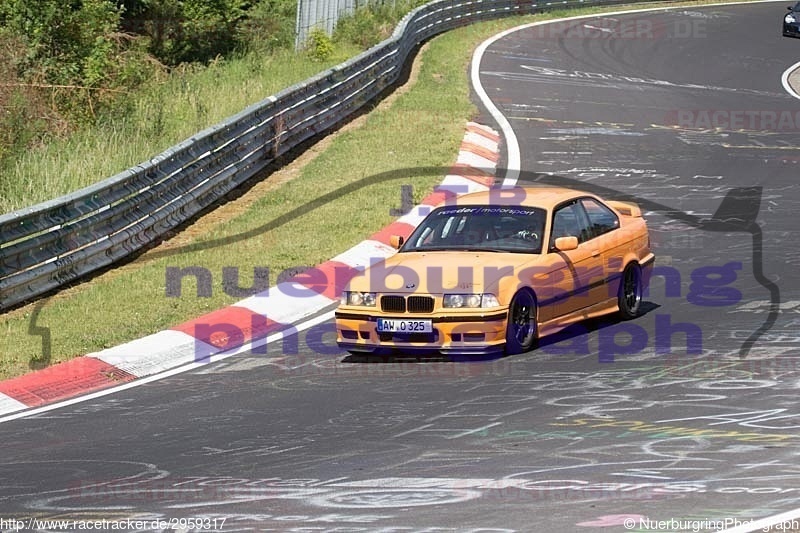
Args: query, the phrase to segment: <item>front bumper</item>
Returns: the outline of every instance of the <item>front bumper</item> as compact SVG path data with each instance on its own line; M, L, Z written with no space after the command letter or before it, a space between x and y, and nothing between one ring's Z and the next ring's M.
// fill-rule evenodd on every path
M783 22L783 36L796 36L800 37L800 23L789 23Z
M349 310L336 311L335 317L338 345L344 350L363 353L430 352L468 354L488 354L500 352L504 350L507 318L508 312L507 308L497 308L490 311L467 315L399 315L383 314L377 315ZM377 333L377 320L379 318L400 318L431 319L433 328L433 333Z

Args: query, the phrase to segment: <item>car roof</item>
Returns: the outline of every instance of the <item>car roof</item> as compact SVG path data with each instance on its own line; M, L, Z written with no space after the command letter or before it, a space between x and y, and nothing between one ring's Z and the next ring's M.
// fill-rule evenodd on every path
M450 205L485 205L537 207L547 209L551 209L559 204L574 198L587 196L594 197L596 196L583 191L559 187L539 187L494 188L484 191L466 194L454 199L450 199L444 203Z

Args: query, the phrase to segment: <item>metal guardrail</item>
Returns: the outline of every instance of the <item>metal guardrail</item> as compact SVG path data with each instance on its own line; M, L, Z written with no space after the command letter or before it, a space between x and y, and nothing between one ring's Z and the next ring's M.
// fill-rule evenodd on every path
M411 50L432 36L476 21L563 8L628 3L632 0L570 0L542 3L518 0L437 0L416 9L404 17L390 38L350 60L264 100L169 149L150 160L75 193L0 216L0 310L7 309L85 276L146 247L255 175L282 154L348 118L398 79Z

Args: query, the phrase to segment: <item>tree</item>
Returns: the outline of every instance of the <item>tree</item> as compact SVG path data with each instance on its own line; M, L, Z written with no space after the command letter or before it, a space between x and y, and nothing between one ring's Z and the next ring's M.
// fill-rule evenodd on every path
M124 8L123 19L123 28L127 31L147 36L149 40L148 50L164 64L173 66L186 62L206 62L220 55L226 55L236 47L236 26L243 17L249 5L243 0L122 0L119 5Z

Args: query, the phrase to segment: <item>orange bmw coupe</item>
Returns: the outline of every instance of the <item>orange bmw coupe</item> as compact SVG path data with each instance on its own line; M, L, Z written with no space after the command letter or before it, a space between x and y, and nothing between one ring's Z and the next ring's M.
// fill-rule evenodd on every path
M590 193L562 188L499 188L457 197L432 210L405 242L397 235L391 240L399 252L354 277L343 293L335 315L338 345L351 353L417 352L421 351L468 354L503 352L515 354L531 350L538 338L556 332L576 322L616 312L623 320L637 317L654 262L647 227L637 204L604 200Z

